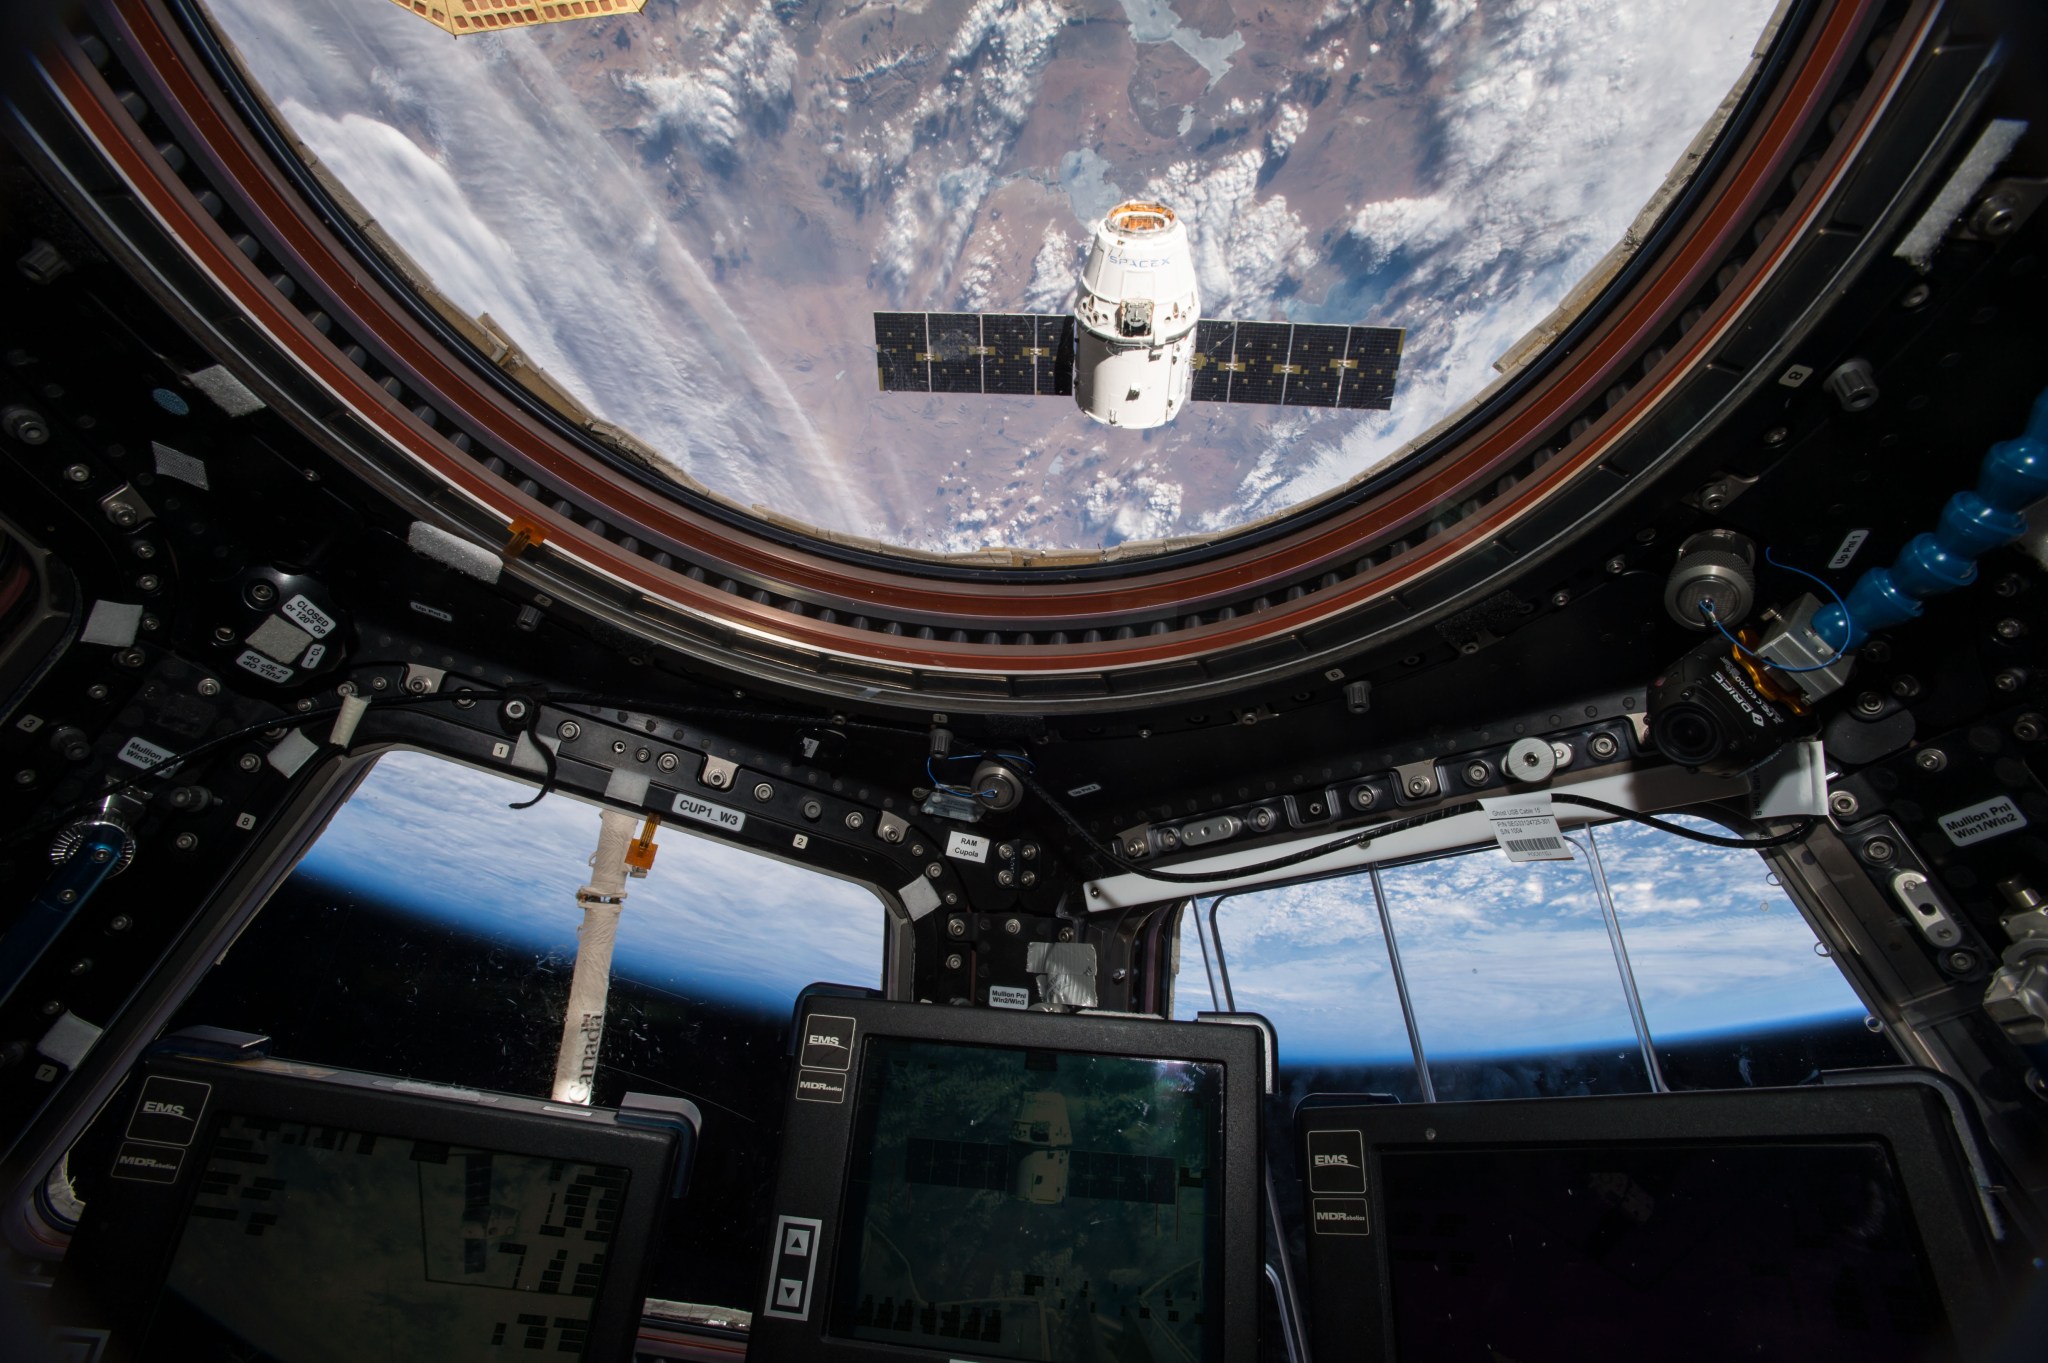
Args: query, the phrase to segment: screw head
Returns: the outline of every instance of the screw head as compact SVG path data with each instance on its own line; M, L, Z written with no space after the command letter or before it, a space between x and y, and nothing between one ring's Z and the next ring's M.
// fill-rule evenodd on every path
M1626 570L1627 562L1624 556L1618 554L1606 560L1603 566L1606 572L1613 575L1619 575Z
M1056 932L1057 940L1061 942L1072 942L1074 935L1074 930L1070 927L1062 927Z
M806 819L814 821L820 818L823 812L823 807L821 802L814 799L807 799L802 803L800 811Z
M1853 794L1847 791L1837 791L1830 796L1829 804L1831 812L1839 817L1851 817L1859 810L1859 802Z
M1550 601L1551 605L1556 608L1561 608L1569 604L1572 594L1567 590L1560 590L1552 594Z
M2048 729L2048 720L2038 714L2030 712L2020 716L2015 720L2012 731L2015 738L2022 742L2030 743L2039 741Z
M559 738L564 741L570 741L576 739L581 733L580 725L573 720L565 720L558 725L557 733Z
M925 875L929 878L935 880L941 877L944 869L941 863L931 862L925 868Z
M851 830L858 830L864 826L865 816L860 810L848 812L844 819L845 826Z
M515 697L504 702L502 712L505 719L512 722L521 722L526 719L530 711L529 703L524 699ZM385 683L383 678L378 678L373 684L382 690Z
M91 469L82 463L69 465L65 470L65 477L70 481L83 484L91 479Z
M108 924L109 931L118 933L128 930L133 924L133 919L129 915L121 914L111 919Z
M1377 792L1371 786L1360 786L1351 792L1350 801L1353 806L1360 810L1367 810L1373 807L1377 799Z
M430 688L430 681L425 676L416 676L406 680L405 689L409 692L415 694L426 694Z
M1915 310L1925 305L1931 296L1931 288L1923 282L1912 285L1900 297L1899 304L1902 309Z
M1865 691L1857 696L1853 704L1854 710L1859 714L1869 716L1881 713L1884 707L1884 697L1876 691Z
M196 689L198 694L204 697L212 697L220 694L221 684L218 679L208 677L200 680L197 684Z
M961 969L963 965L963 957L958 953L949 953L946 957L944 963L946 969L951 970Z
M1016 846L1008 841L997 845L995 851L997 858L1001 860L1010 860L1016 857Z
M1939 748L1927 747L1919 750L1915 755L1916 766L1923 771L1930 773L1938 773L1946 768L1948 761L1945 752Z
M1887 863L1893 860L1896 855L1896 847L1890 839L1883 837L1875 837L1866 842L1863 847L1863 854L1867 860L1877 863Z
M1998 620L1994 626L1994 633L1998 639L2009 641L2026 635L2027 628L2023 621L2009 617Z
M1903 701L1909 701L1919 697L1923 688L1916 678L1910 675L1901 675L1892 681L1890 688L1892 695Z
M1430 778L1420 775L1408 779L1406 786L1407 793L1412 797L1420 797L1430 793L1432 786Z
M1789 429L1781 425L1767 429L1762 436L1763 443L1768 447L1775 447L1783 444L1789 437Z
M246 772L253 772L259 769L261 765L260 757L252 753L242 755L238 762L239 768Z
M1476 787L1485 785L1491 779L1491 771L1488 765L1483 761L1473 761L1466 766L1463 775L1467 784Z
M1005 887L1013 885L1015 878L1014 873L1006 867L999 870L996 878L999 885Z
M670 752L663 752L657 757L656 762L658 769L664 772L673 772L679 765L679 759L676 753Z
M1619 743L1611 735L1603 733L1594 736L1588 742L1588 752L1597 759L1606 760L1615 757L1619 751Z
M775 793L772 784L765 782L760 782L753 789L753 796L757 801L766 802L772 799Z
M95 701L104 701L110 694L110 690L105 684L95 684L87 689L88 698Z
M947 931L949 936L955 938L963 938L967 932L967 924L965 918L955 916L948 919L947 924Z
M251 600L259 604L268 604L276 599L276 591L272 584L260 580L251 584L249 591L249 596Z
M890 825L885 825L880 830L883 840L892 844L900 842L903 835L900 828Z
M136 580L136 586L139 591L149 593L157 591L161 585L159 576L155 574L141 574Z
M1004 929L1007 934L1014 935L1018 934L1021 930L1021 922L1018 918L1012 917L1006 920L1004 924Z
M1130 858L1137 858L1145 855L1147 848L1145 842L1137 837L1126 841L1124 848L1126 856Z
M2006 693L2017 692L2025 683L2025 674L2016 669L2007 669L1999 672L1991 679L1995 690Z
M1947 954L1946 962L1950 970L1956 973L1965 974L1972 972L1976 967L1977 959L1973 952L1966 950L1954 950Z
M1025 888L1031 888L1037 883L1038 877L1035 871L1025 869L1019 878L1020 884Z
M17 785L25 786L34 784L37 779L37 774L32 768L22 768L15 773L14 780Z
M174 840L174 846L179 850L189 851L198 845L198 838L196 834L188 831L178 834Z

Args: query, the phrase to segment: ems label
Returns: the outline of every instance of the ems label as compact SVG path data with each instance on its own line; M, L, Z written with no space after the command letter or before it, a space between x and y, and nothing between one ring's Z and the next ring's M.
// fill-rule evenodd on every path
M294 669L276 662L251 649L246 649L236 660L237 666L267 680L278 683L288 682L294 676Z
M854 1019L845 1016L813 1013L805 1019L799 1063L802 1068L848 1072L851 1066L852 1047L857 1025Z
M1495 840L1512 862L1523 862L1538 860L1570 860L1572 855L1562 838L1549 793L1530 796L1481 798L1480 803L1488 818Z
M993 985L988 988L988 1002L990 1007L1024 1010L1030 1006L1030 991L1026 988L1010 986Z
M212 1089L208 1083L151 1075L146 1081L126 1132L127 1139L188 1147L197 1134L200 1118Z
M1959 846L1999 836L2026 826L2028 822L2009 797L2001 796L1982 803L1939 816L1939 822L1952 843Z
M289 598L279 609L285 617L316 638L323 637L335 628L336 621L301 594Z
M673 811L687 818L729 831L738 831L743 828L746 817L744 813L685 794L678 794L673 803Z
M991 845L986 837L956 831L949 832L946 850L948 857L980 863L986 863Z
M1308 1133L1309 1187L1311 1193L1362 1194L1367 1190L1362 1132L1355 1130L1313 1130Z
M138 737L131 737L117 755L119 760L145 770L155 767L173 756L170 751Z

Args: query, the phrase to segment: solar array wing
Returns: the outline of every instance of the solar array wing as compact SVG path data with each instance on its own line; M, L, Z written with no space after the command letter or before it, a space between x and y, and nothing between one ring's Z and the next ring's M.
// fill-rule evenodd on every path
M1198 322L1190 397L1196 401L1388 410L1391 406L1405 335L1401 329L1211 319Z
M874 313L879 388L883 391L1057 396L1072 394L1076 323L1072 315L948 313Z

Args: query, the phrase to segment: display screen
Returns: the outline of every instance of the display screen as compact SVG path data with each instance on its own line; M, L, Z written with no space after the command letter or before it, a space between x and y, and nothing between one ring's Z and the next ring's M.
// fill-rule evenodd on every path
M1925 1362L1953 1351L1944 1314L1887 1147L1877 1141L1380 1150L1378 1175L1399 1363L1485 1363L1639 1357L1675 1360Z
M581 1357L629 1176L622 1168L519 1155L352 1130L229 1113L221 1118L149 1332L148 1357L316 1363L430 1359L445 1363L524 1356Z
M1220 1346L1222 1064L875 1038L864 1053L831 1327L837 1335L978 1357L1088 1363L1135 1359L1212 1359Z

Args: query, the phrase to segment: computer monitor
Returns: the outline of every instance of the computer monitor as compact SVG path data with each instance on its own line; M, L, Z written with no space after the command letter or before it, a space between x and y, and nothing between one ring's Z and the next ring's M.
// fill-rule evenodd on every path
M1420 1105L1301 1105L1295 1117L1303 1164L1312 1345L1317 1363L1654 1358L1661 1362L1853 1359L1860 1363L1929 1363L1977 1356L1970 1334L1994 1319L1998 1301L1982 1204L1942 1098L1925 1084L1901 1084Z
M1150 1357L1217 1363L1254 1356L1260 1268L1261 1100L1271 1076L1271 1029L1250 1014L1193 1023L1092 1014L1069 1015L812 996L799 1001L764 1297L752 1323L749 1360L1059 1360L1076 1363Z
M272 1360L276 1363L358 1363L367 1359L462 1363L519 1356L623 1361L631 1356L656 1231L694 1144L696 1110L668 1099L596 1109L267 1060L230 1063L171 1055L146 1060L102 1119L80 1223L60 1269L53 1301L61 1339L105 1341L95 1359Z

